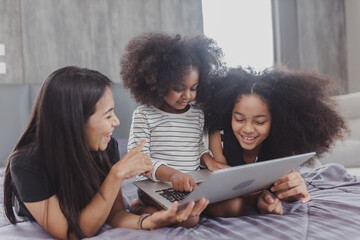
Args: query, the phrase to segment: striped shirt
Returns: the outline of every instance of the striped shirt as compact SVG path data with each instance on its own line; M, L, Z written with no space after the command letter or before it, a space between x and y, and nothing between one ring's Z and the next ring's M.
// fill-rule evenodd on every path
M146 142L142 150L146 154L150 155L154 168L153 172L147 176L152 180L157 181L155 174L157 168L161 165L165 165L182 172L197 170L200 164L200 157L205 153L210 152L205 146L203 139L204 115L201 109L195 106L191 105L188 111L184 113L178 114L164 112L153 106L141 105L134 110L128 144L128 151L135 147L140 143L141 139L145 138Z

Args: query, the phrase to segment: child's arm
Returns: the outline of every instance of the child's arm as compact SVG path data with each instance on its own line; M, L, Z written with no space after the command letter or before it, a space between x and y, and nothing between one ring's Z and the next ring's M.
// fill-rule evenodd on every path
M211 171L213 171L219 169L225 168L229 168L230 166L221 162L219 162L215 160L211 157L209 153L206 153L201 156L200 161L201 165L205 166Z
M128 152L132 149L136 147L140 143L142 139L146 140L145 144L142 149L142 152L149 155L151 157L150 146L150 130L151 130L149 125L145 107L143 106L139 106L139 107L135 109L132 117L132 121L130 131L128 143ZM158 161L155 161L151 158L151 160L154 168L152 173L146 176L155 181L157 180L155 174L155 173L157 169L162 163Z
M311 195L308 193L306 184L300 173L296 171L292 171L281 178L275 182L273 188L272 186L271 191L276 192L276 195L279 199L284 200L290 202L296 201L301 199L301 203L305 203L309 201L311 199Z
M283 210L281 201L276 197L277 198L273 198L270 192L266 190L264 190L258 195L257 200L257 206L260 213L265 214L276 214L281 215L283 214Z
M209 142L210 150L215 158L211 157L209 153L204 153L201 157L201 165L205 166L211 171L213 171L219 169L230 167L227 164L226 158L223 156L222 151L221 138L220 133L221 132L217 131L209 135Z
M209 147L211 152L212 152L214 160L222 163L227 164L227 161L224 155L223 154L223 150L221 142L221 137L220 132L219 130L214 132L209 135Z
M178 191L190 191L194 189L196 189L197 186L194 180L189 174L183 173L173 168L169 167L165 165L160 165L162 166L159 166L156 172L156 177L158 180L167 181L171 182L174 189Z

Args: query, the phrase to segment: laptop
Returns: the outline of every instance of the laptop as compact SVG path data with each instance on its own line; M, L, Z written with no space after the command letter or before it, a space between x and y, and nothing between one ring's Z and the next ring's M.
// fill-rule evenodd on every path
M317 153L314 152L308 153L259 162L229 168L221 169L212 172L206 169L188 172L199 186L191 192L180 192L173 189L170 182L155 182L149 179L134 182L134 184L148 195L165 209L170 209L174 201L179 201L179 209L184 208L189 201L196 201L204 197L209 200L209 204L240 196L246 194L265 189L271 185L277 180L288 173L295 168L308 160Z

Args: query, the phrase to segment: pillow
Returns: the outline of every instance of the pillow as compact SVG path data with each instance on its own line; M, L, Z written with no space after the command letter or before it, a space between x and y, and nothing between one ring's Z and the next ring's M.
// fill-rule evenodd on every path
M332 151L325 154L320 159L320 160L323 164L330 163L340 163L344 165L346 167L360 167L360 140L354 140L350 139L352 140L346 140L342 142L337 142L334 147Z

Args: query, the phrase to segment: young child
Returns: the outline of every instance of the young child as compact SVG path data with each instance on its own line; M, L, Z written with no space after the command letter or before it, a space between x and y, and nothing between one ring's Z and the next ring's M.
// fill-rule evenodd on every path
M184 191L190 191L196 188L196 182L185 172L199 169L201 164L212 170L228 166L214 161L203 141L204 114L200 107L209 99L211 82L222 73L221 50L212 39L201 36L190 38L183 38L179 35L174 36L158 33L152 33L139 36L130 41L121 60L121 74L125 88L129 88L136 101L143 105L134 110L128 145L129 150L137 146L142 139L147 139L142 151L150 155L154 168L153 172L148 177L155 181L161 180L171 182L175 190ZM192 222L196 224L199 217Z
M250 69L246 70L240 68L229 70L226 77L215 84L214 89L210 103L205 107L206 127L210 133L210 148L216 161L233 166L263 161L286 156L314 151L319 156L330 149L336 140L342 137L348 131L343 118L337 113L335 103L329 94L332 81L328 78L316 74L299 72L290 72L284 69L277 68L259 73L256 73ZM282 214L282 207L280 199L291 201L302 199L302 203L309 201L311 197L308 193L304 181L298 172L293 171L275 182L271 190L276 193L276 199L267 191L262 192L258 198L258 207L261 212ZM219 130L223 131L222 137Z

